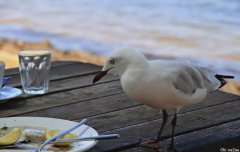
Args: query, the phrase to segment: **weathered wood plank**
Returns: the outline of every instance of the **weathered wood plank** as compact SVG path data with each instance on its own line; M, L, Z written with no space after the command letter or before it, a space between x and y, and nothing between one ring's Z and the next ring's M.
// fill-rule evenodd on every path
M156 150L148 148L142 147L137 146L139 147L129 148L131 149L120 150L118 151L125 152L156 152ZM163 150L162 150L162 152L168 152ZM110 149L109 151L111 151Z
M207 144L200 147L198 147L184 151L185 152L202 152L206 151L206 152L210 151L212 152L220 150L219 151L226 149L228 151L234 151L232 152L240 151L240 138L239 136L235 138L231 138L220 141L221 142ZM201 139L203 140L199 140L198 142L200 142L205 139ZM207 139L209 138L205 138ZM239 135L239 132L238 133Z
M33 98L17 98L12 100L8 102L2 103L0 108L1 114L0 112L0 117L13 116L14 116L25 113L54 107L74 103L80 102L92 99L98 98L115 94L122 93L122 90L120 86L119 81L113 81L113 82L86 87L81 88L72 90L65 91L63 92L46 95Z
M123 127L144 122L161 118L161 110L155 109L145 106L139 106L142 105L136 102L132 102L125 94L118 94L120 95L115 95L102 98L95 99L87 101L87 103L76 103L55 107L41 110L23 114L30 116L46 116L59 118L71 120L76 120L95 115L100 115L89 119L89 123L92 120L98 124L94 126L98 129L101 129L101 131L104 131ZM239 97L231 94L227 94L219 92L215 92L201 104L195 105L181 111L184 112L223 103L228 99L230 100L239 99ZM143 114L143 116L139 115L134 115L133 113ZM113 124L110 123L117 120L117 122ZM220 100L215 97L221 97ZM210 103L209 100L213 100ZM79 110L81 112L75 112ZM128 120L131 119L131 121Z
M65 91L71 89L75 89L92 85L92 83L93 79L97 72L93 72L93 73L81 75L72 76L68 78L65 78L61 79L61 78L56 80L52 80L49 85L49 91L45 95L50 93L54 93L62 91ZM110 75L106 75L98 84L107 82L119 80L119 78L115 76ZM22 97L26 97L24 98L36 96L37 95L31 95L23 94ZM79 62L73 62L74 65L76 63L79 64ZM64 68L65 67L60 67L63 68L62 70L64 70ZM67 64L68 66L71 62L68 64ZM65 63L64 61L63 63Z
M51 63L51 67L53 68L61 66L69 65L70 64L75 64L79 62L76 61L55 61ZM19 74L19 67L14 68L6 69L5 74L6 76L10 76L14 74Z
M98 66L92 64L88 64L79 62L75 64L65 65L67 66L61 66L53 68L50 73L50 80L55 80L67 78L79 76L83 75L90 74L98 72L101 68ZM11 79L8 84L9 86L20 87L21 85L20 79L20 75L18 74L13 74L15 75L11 75Z
M106 113L92 117L90 117L88 122L93 125L94 125L94 127L100 131L105 131L114 129L124 127L154 120L161 118L162 118L162 113L160 110L151 108L147 106L141 105L137 106L131 107L129 108L116 111L110 113ZM233 100L240 99L240 97L235 95L227 94L219 92L215 92L200 104L192 105L187 108L185 108L179 113L183 113L212 106L225 103L229 101L229 100ZM110 102L111 101L115 99L114 98L108 97ZM128 101L128 97L123 97L127 99ZM110 108L109 111L111 111Z
M49 94L61 92L69 90L78 89L84 87L88 87L93 85L92 82L93 79L96 74L88 74L90 75L86 75L75 77L70 78L62 79L55 81L51 81L49 87L49 91L45 94L43 95L47 95ZM102 81L97 84L100 84L105 83L113 81L118 81L119 79L119 78L109 75L107 75ZM39 95L32 95L24 94L20 96L26 98L31 97L37 96L36 97Z
M94 73L95 74L91 74L79 76L70 78L62 79L55 81L50 82L49 94L50 93L57 92L66 90L71 89L75 89L83 87L93 86L93 79L96 74ZM96 84L101 84L114 81L119 81L119 78L111 75L107 75L101 80L102 81Z
M240 104L239 100L222 104L205 108L201 108L201 109L183 113L179 114L177 127L176 128L176 134L177 136L192 132L219 125L240 119L240 115L236 113L240 113L240 109L239 108ZM135 146L136 141L139 141L139 138L154 138L156 135L162 120L161 119L157 119L157 120L150 121L130 126L126 126L126 127L110 131L104 132L102 133L118 133L123 137L130 137L135 140L131 141L134 143L133 145ZM163 139L169 138L171 134L171 128L169 125L170 121L167 125L163 134ZM94 127L99 125L100 120L96 119L92 120L89 120L89 124L100 131L101 131L101 128L96 127ZM118 122L118 120L112 121L113 120L109 120L109 122L111 121L111 124L114 124ZM110 124L105 121L103 120L106 126L107 126L111 128ZM105 145L103 144L101 146L106 147L108 141L105 141ZM117 147L115 147L116 149L121 148L121 146ZM133 144L129 142L129 147ZM135 120L130 119L127 121L133 121ZM172 117L171 115L170 119L171 121Z
M65 119L72 120L88 117L104 113L112 111L119 110L126 108L132 107L138 105L139 105L139 103L133 102L129 102L129 101L125 94L121 93L121 94L114 95L101 98L97 99L89 100L86 102L78 102L78 103L61 106L48 109L42 109L44 110L34 112L26 113L20 116L38 116L45 117L43 116L49 117Z
M134 146L138 146L140 141L141 140L136 140L134 137L134 139L130 137L120 137L119 139L109 140L108 139L107 144L103 141L99 141L99 142L94 148L89 150L89 152L115 152L120 151L126 149L132 148ZM132 143L130 146L129 143ZM116 148L117 147L119 148Z
M209 127L226 122L235 120L240 118L240 115L235 114L240 112L239 105L240 104L239 100L236 100L236 101L223 104L200 109L179 114L178 123L176 130L177 130L177 134L180 134L197 130ZM133 136L137 135L139 137L143 137L147 138L148 137L152 138L157 133L159 125L160 125L161 121L161 119L151 121L142 123L114 130L120 132L127 135L127 132L130 131ZM171 127L167 127L164 135L168 137L171 133Z
M175 146L179 152L203 152L207 151L211 152L220 151L221 148L227 148L232 149L230 148L240 149L240 120L236 120L238 121L235 121L212 127L205 129L200 130L185 134L178 136L175 137ZM146 150L150 152L151 150L141 147L137 147L121 151L124 152L137 152L142 150L146 151ZM171 139L166 139L161 142L161 147L162 145L163 149L168 147Z
M240 148L240 120L236 120L238 121L235 121L212 127L209 128L196 131L187 134L181 135L176 137L176 148L177 148L179 152L207 151L219 151L220 149L221 148L230 146L231 148L235 147L236 148ZM169 143L170 143L170 139L167 139L162 142L163 147L168 147ZM234 145L238 140L238 145ZM231 143L231 145L228 144Z

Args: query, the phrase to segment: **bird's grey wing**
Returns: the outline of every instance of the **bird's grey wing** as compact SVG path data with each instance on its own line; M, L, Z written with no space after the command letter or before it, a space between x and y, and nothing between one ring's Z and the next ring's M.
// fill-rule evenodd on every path
M221 86L221 82L215 77L216 73L216 71L209 67L204 67L194 64L190 62L174 61L169 62L163 61L151 61L154 63L159 65L160 66L167 67L168 71L172 74L171 80L170 80L177 91L178 90L186 94L191 94L195 93L196 89L201 88L206 88L208 93L216 90Z
M177 73L179 74L178 75L175 82L173 83L176 89L184 93L189 94L193 93L195 92L197 88L203 88L203 87L207 89L208 93L212 92L216 90L221 86L221 82L217 79L216 78L216 71L213 70L213 69L196 65L189 63L185 63L177 65L180 67Z
M211 92L216 90L219 89L220 85L221 87L221 83L216 77L217 72L209 67L210 68L195 65L195 67L200 73L203 79L203 85L207 88L208 92Z
M173 82L173 86L174 84L175 89L186 94L194 94L198 88L203 88L203 79L200 72L197 69L192 66L181 64L183 65L178 65L176 69L178 69L173 73L176 75L176 79Z

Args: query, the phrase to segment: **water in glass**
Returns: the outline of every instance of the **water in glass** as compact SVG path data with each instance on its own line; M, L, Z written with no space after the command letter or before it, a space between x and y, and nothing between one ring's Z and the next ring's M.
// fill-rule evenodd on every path
M21 78L21 80L24 92L28 94L43 94L47 92L48 91L49 79L49 72L51 61L51 55L50 51L44 50L23 50L25 51L21 51L18 53L19 57L19 62L20 66L19 67Z

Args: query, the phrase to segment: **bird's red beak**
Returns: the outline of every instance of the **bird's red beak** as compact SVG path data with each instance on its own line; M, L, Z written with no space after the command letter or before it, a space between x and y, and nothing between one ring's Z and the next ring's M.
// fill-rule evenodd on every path
M109 69L105 71L101 71L97 73L98 74L94 77L93 81L93 85L94 84L101 79L107 74L110 69L111 69L113 68L109 68Z

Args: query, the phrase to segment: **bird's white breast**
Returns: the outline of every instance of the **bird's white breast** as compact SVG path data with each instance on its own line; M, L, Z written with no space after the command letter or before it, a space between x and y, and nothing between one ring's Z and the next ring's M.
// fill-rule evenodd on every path
M165 80L167 78L159 72L157 72L151 73L151 71L144 69L146 70L132 70L125 72L123 76L121 78L121 84L123 88L127 95L136 100L142 103L152 107L163 109L168 109L172 108L169 103L170 103L170 99L175 100L173 96L172 90L169 84L168 85L169 81Z

